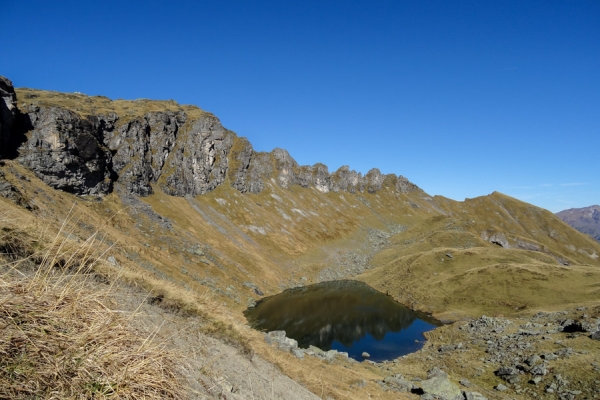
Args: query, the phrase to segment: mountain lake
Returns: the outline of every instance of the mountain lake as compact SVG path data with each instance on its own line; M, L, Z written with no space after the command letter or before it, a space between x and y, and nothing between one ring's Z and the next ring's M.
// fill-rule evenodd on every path
M316 284L287 290L279 294L262 299L253 307L247 309L244 313L251 326L256 329L267 332L284 329L287 337L297 340L300 348L308 348L311 344L325 351L332 350L348 353L349 357L359 361L363 360L363 351L370 355L369 359L377 362L393 359L420 349L425 341L423 333L443 324L426 314L411 310L364 283L350 280L341 280Z

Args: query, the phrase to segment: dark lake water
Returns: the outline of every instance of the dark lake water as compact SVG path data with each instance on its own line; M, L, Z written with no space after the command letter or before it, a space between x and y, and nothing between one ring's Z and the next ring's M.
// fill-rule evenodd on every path
M326 351L332 349L349 353L349 357L362 361L362 352L370 353L370 360L377 361L389 360L415 351L421 348L424 340L423 333L441 325L438 321L425 314L413 311L396 302L390 297L361 282L346 280L343 281L328 282L287 290L279 294L262 299L255 307L247 309L244 314L253 328L264 331L285 330L286 336L297 340L300 348L308 348L311 344Z

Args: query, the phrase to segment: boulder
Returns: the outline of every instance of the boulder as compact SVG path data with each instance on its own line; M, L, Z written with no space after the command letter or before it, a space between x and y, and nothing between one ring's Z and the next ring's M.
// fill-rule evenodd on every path
M460 400L464 399L461 391L455 384L450 381L446 373L438 368L435 368L428 372L428 379L421 382L421 387L424 393L450 400Z
M465 399L468 400L488 400L487 397L483 396L481 393L477 392L469 392L465 391L464 394Z
M396 390L400 392L410 392L414 387L413 383L407 380L400 374L395 374L397 375L387 377L384 379L384 383Z

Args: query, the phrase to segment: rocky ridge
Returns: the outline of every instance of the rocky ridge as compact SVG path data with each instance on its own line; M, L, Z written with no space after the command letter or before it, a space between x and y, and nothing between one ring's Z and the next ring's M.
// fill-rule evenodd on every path
M223 127L216 116L199 110L194 116L177 105L171 110L145 112L140 115L118 114L115 110L104 112L91 111L80 113L68 108L49 105L43 101L43 91L23 89L18 97L9 79L0 77L2 145L4 156L15 153L19 162L30 169L47 184L54 188L80 195L102 196L112 192L114 184L123 185L128 193L143 196L152 194L154 185L172 196L202 195L227 182L240 192L260 193L268 180L284 188L294 185L318 190L323 193L344 191L349 193L376 192L387 184L399 193L406 193L420 189L403 177L392 174L384 175L374 167L365 176L345 166L330 175L326 165L300 166L285 150L277 148L269 153L255 152L248 141ZM89 96L78 101L89 101Z

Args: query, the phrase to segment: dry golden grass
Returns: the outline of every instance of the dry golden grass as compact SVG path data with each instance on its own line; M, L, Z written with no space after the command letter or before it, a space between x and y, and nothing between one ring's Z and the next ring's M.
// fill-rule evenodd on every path
M100 246L95 235L79 245L66 238L62 229L43 251L34 247L37 240L22 233L28 229L7 228L11 216L4 212L0 217L4 225L2 240L4 250L12 250L11 254L4 254L0 280L0 398L20 399L31 398L145 398L149 399L182 398L186 396L174 355L152 336L143 335L129 327L126 317L110 307L111 287L98 281L99 277L93 270L106 246ZM26 268L27 260L37 260L39 264L33 271Z
M115 101L103 96L89 96L85 94L77 93L62 93L58 92L25 88L18 88L14 90L16 91L19 107L24 103L42 106L66 108L83 116L97 115L102 114L107 115L114 112L119 115L119 123L125 122L133 118L140 117L149 112L161 112L168 111L177 112L184 111L190 117L196 119L207 113L196 106L188 105L181 105L173 100L151 100L147 99L127 100L119 99Z

